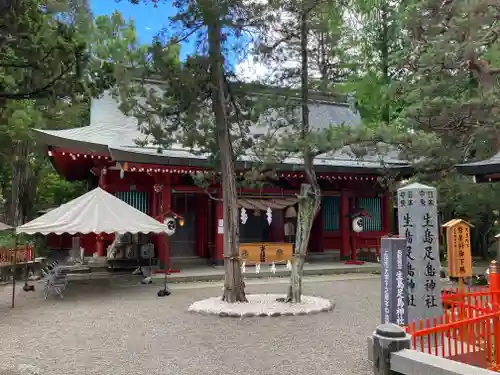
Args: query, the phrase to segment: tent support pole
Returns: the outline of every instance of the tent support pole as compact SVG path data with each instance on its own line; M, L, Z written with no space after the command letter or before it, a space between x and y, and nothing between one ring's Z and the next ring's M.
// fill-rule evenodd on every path
M29 246L25 244L25 282L23 288L24 291L27 292L31 291L35 291L35 287L34 285L30 285L28 284L29 272L29 260L33 260L28 257L29 251ZM30 257L34 259L33 254L32 253Z
M13 272L12 283L12 295L11 308L15 308L15 297L16 281L17 261L17 250L18 238L16 233L15 237L15 241L13 255L13 264L12 268Z

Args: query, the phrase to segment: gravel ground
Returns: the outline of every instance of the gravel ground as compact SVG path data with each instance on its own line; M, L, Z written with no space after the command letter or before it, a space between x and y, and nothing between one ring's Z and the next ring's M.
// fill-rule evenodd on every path
M35 365L46 375L108 375L150 374L201 375L219 374L300 375L308 374L323 375L372 375L366 359L366 336L372 332L379 320L379 279L373 277L356 279L326 278L306 279L304 293L323 297L336 301L335 311L315 315L257 318L224 318L187 313L188 306L194 301L221 294L221 286L212 284L173 285L173 295L163 298L156 297L157 286L111 285L106 281L69 285L64 300L43 300L40 285L35 293L18 292L15 310L10 309L9 286L0 291L0 335L2 342L0 349L1 367L16 367L20 364ZM282 293L287 286L269 280L268 284L248 284L246 293Z

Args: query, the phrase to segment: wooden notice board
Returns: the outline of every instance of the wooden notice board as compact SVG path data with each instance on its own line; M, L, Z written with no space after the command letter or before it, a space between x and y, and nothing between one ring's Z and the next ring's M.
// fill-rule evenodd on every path
M448 260L448 267L449 277L463 278L468 277L472 277L472 260L471 253L470 230L473 226L465 220L459 219L453 219L442 226L446 229L447 250Z
M293 256L293 244L289 243L276 243L263 242L259 243L240 243L240 256L246 264L260 264L283 263L287 263L287 261L291 260Z

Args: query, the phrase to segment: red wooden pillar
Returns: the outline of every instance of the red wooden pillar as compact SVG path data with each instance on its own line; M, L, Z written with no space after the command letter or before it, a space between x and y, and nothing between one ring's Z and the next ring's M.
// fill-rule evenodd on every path
M272 220L271 224L269 228L269 238L270 242L285 242L284 227L284 210L272 210Z
M391 225L392 199L391 194L389 191L385 191L383 195L382 202L382 232L384 232L384 234L391 232Z
M214 265L224 265L224 222L223 201L216 201L216 217L215 228L216 232L215 237L215 254ZM222 194L221 187L219 187L218 197L221 198Z
M166 173L161 192L161 197L159 210L160 212L160 221L163 222L164 217L164 213L171 210L171 175ZM167 240L166 236L167 235L163 233L158 236L158 246L160 265L160 269L168 272L170 268L170 241Z
M158 209L158 194L155 190L155 185L157 182L157 175L154 175L154 183L152 187L151 185L150 205L149 210L149 216L150 216L158 220L158 215L159 217L160 213ZM156 256L159 259L160 254L159 249L160 249L159 244L159 235L157 234L152 234L151 238L157 253Z
M107 184L107 175L108 171L106 167L102 167L100 171L99 182L99 187L105 190L106 190Z
M97 255L100 257L102 257L106 256L106 252L105 245L103 238L103 233L99 233L101 234L96 234L96 247Z
M349 206L349 194L347 190L341 190L340 201L340 228L341 250L341 257L349 257L351 248L350 241L350 226L351 224L348 215L350 207Z
M101 257L106 256L106 252L105 245L103 237L103 233L97 233L95 234L96 242L96 251L98 256ZM103 167L100 172L99 183L99 187L105 190L106 190L107 184L107 175L108 171L106 167Z
M313 222L311 230L311 234L309 242L309 252L323 252L324 250L323 243L324 231L323 214L323 210L321 206L319 211Z
M161 213L159 212L158 211L158 201L157 197L158 193L155 190L154 186L153 185L151 192L151 202L150 211L149 213L151 217L156 218ZM156 184L156 180L155 178L155 182Z
M215 258L215 245L216 231L215 224L216 220L215 216L214 201L211 199L207 199L207 223L206 227L207 235L207 244L208 252L207 256L212 260L216 259Z
M207 256L208 243L207 232L207 219L209 214L208 211L208 195L200 194L196 196L196 234L197 234L196 239L197 256L203 257Z

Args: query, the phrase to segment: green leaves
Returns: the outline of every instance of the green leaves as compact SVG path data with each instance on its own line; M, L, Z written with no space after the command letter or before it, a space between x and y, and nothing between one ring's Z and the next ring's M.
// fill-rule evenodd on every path
M96 61L93 48L109 44L108 36L92 25L92 19L87 8L78 1L70 3L62 0L41 1L39 0L15 1L0 14L0 21L3 31L0 36L0 192L9 201L18 191L25 192L12 211L23 212L23 216L32 214L36 206L58 205L84 191L83 184L68 182L54 172L52 166L36 147L31 129L62 129L89 125L90 97L98 95L112 83L111 64ZM22 175L15 160L23 160L30 172ZM114 21L119 22L119 14ZM15 147L22 144L27 147ZM125 45L118 46L123 50Z
M73 199L85 193L86 187L84 182L71 182L67 181L49 168L43 168L37 188L37 204L41 207L49 208L56 207Z
M453 8L449 4L436 11L433 4L427 1L416 1L402 14L401 25L406 29L404 47L395 57L400 60L399 65L407 67L407 71L401 82L394 84L394 90L402 95L402 100L405 104L401 115L413 128L435 133L447 147L448 159L458 163L471 157L471 151L484 148L487 133L491 140L497 139L497 115L500 108L499 89L495 76L495 66L491 65L498 51L498 45L487 36L500 30L496 19L498 12L481 1L461 1L453 2ZM484 58L492 60L480 60Z
M68 8L53 7L64 3L60 1L51 2L47 7L42 8L40 2L36 0L14 1L8 11L2 14L1 18L5 33L2 35L9 35L0 45L0 98L9 99L21 99L51 97L55 97L69 93L78 87L83 59L83 52L85 48L85 39L78 34L77 26L62 21L64 17L61 11L69 12Z

